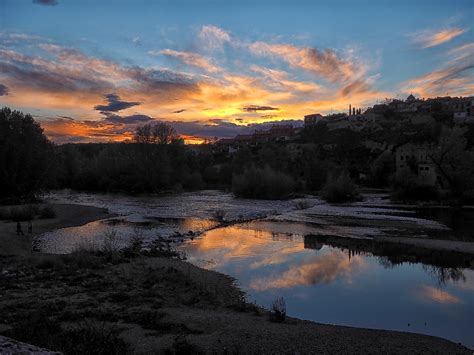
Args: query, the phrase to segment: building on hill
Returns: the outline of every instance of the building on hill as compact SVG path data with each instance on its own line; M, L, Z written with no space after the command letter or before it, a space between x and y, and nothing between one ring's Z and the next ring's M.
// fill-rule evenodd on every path
M460 101L454 104L453 121L456 123L474 123L474 98L471 97L466 100Z
M417 99L411 94L410 94L405 101L407 103L412 103L417 101Z
M304 127L311 127L315 126L320 123L323 119L323 116L320 114L316 113L316 114L305 115L304 118Z
M236 152L241 148L245 146L253 147L262 144L273 141L274 142L282 142L291 141L297 138L300 130L294 128L291 124L274 124L269 130L257 130L252 134L242 134L238 135L234 138L224 138L217 141L215 145L217 151L225 152L231 154Z
M280 125L273 125L268 132L270 133L270 136L272 140L281 141L287 141L291 140L295 137L297 132L296 131L291 124L282 124Z
M433 186L438 183L438 175L435 166L430 157L433 148L427 145L420 145L409 143L396 147L396 170L398 172L404 169L412 169L416 174L422 183Z

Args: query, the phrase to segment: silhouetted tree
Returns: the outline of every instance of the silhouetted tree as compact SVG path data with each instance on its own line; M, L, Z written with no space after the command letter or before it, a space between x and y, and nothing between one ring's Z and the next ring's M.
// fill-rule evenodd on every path
M457 127L453 128L443 128L438 143L438 147L429 155L435 165L442 178L447 182L448 186L456 197L459 196L466 190L474 188L474 152L466 151L467 141L464 135L467 129Z
M31 115L5 108L0 110L0 199L9 202L20 202L21 200L34 198L36 193L44 186L49 165L52 160L52 145L43 133L43 131L38 123L34 121Z
M137 128L134 135L134 141L138 143L147 144L159 144L161 145L170 144L176 140L177 140L178 136L174 128L169 124L163 122L159 122L155 124L146 124Z

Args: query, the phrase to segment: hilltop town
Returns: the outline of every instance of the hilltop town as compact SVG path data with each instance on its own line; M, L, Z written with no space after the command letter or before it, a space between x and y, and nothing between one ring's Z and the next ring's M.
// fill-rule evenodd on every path
M357 132L364 130L379 131L384 130L384 125L390 123L394 124L405 123L413 125L443 123L451 125L463 125L474 124L474 96L468 97L443 97L424 99L418 99L411 94L404 100L393 99L381 104L377 104L364 110L349 105L348 113L338 113L325 116L317 113L304 116L304 128L312 128L324 124L330 130L347 129ZM269 130L257 130L252 134L242 134L232 138L224 138L217 141L217 145L228 146L228 153L235 153L242 145L256 145L273 141L298 141L301 137L302 127L294 127L290 124L274 124ZM414 132L406 132L407 136Z
M316 146L326 159L336 158L337 164L352 171L351 176L360 183L367 183L370 178L376 158L393 156L393 170L387 167L387 171L401 172L410 166L416 173L418 182L431 186L446 187L448 184L439 163L435 162L434 156L439 147L439 137L442 131L449 129L461 132L466 142L464 149L472 149L474 142L474 97L445 97L425 99L419 99L410 94L405 100L388 100L384 103L365 109L349 106L348 112L324 116L318 113L305 115L303 127L294 127L290 124L276 124L267 130L257 130L251 135L238 135L234 138L228 138L217 141L215 151L234 156L242 148L257 150L271 143L284 143L291 155L299 155L308 145ZM349 161L343 158L342 151L352 156Z

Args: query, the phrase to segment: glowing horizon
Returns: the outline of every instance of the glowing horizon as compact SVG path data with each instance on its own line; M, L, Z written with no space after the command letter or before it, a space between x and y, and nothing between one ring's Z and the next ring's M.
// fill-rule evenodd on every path
M357 7L346 1L310 5L305 3L293 5L286 1L250 3L244 1L225 4L203 1L200 5L190 1L148 3L141 1L79 3L68 0L17 1L3 0L2 5L5 16L0 33L0 104L31 113L41 124L50 138L57 142L86 142L121 141L130 138L136 126L156 120L171 122L187 142L237 135L246 125L297 119L311 113L346 112L348 105L366 107L388 98L403 98L412 93L419 97L438 96L468 96L474 94L474 40L467 13L474 10L473 3L468 1L442 2L430 7L429 3L417 6L401 1L392 7L389 2L364 1ZM407 15L399 22L393 20L403 14Z

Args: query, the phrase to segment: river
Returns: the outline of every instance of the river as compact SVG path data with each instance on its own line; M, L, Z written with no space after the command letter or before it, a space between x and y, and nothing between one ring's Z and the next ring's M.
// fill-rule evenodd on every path
M453 257L439 252L420 254L415 250L403 247L380 248L369 241L359 242L363 238L381 235L423 238L438 238L474 241L474 229L470 228L474 217L474 210L463 210L453 214L452 210L428 209L416 209L391 205L383 195L367 195L365 202L344 206L330 206L310 195L303 199L283 201L264 201L236 199L230 194L217 191L205 191L164 196L137 196L76 193L62 190L46 196L46 200L57 203L73 203L105 207L118 216L108 220L92 222L84 226L63 229L41 235L37 240L43 252L66 253L81 247L99 248L105 235L113 231L125 246L130 235L139 234L148 243L158 236L179 239L178 248L187 255L188 261L201 267L225 273L235 278L237 283L248 294L248 299L268 308L277 297L284 297L289 315L321 323L415 332L443 337L474 348L474 257ZM222 227L212 217L220 210L226 220L234 223Z

